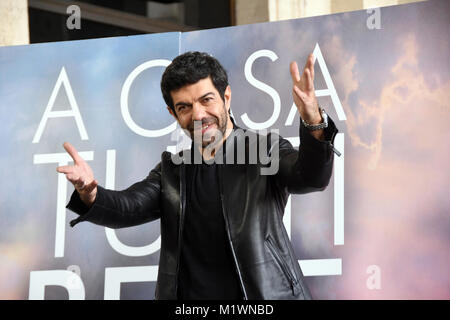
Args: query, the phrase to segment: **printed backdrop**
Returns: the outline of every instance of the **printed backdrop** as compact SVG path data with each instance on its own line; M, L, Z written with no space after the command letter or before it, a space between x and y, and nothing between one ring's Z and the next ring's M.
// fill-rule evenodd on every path
M0 299L153 299L159 256L159 221L131 228L112 230L85 222L71 229L68 222L77 216L64 208L73 188L55 168L70 161L61 144L69 140L90 163L101 185L119 191L144 178L159 161L162 150L174 151L180 147L180 130L166 109L159 88L160 79L165 66L180 53L192 50L210 52L228 70L232 92L232 112L239 126L255 129L277 129L297 147L300 143L298 136L299 117L292 102L289 63L296 60L302 67L310 51L316 55L316 95L340 130L335 146L343 155L336 159L331 185L324 192L292 196L285 211L284 222L313 297L317 299L450 299L450 218L449 176L450 144L450 81L448 17L450 13L450 2L437 0L412 4L309 18L183 33L170 33L41 44L0 48L0 167L3 171L0 186Z

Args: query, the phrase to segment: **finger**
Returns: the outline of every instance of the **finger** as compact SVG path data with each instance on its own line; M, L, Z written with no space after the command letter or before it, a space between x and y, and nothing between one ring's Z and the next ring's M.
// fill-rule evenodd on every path
M316 60L314 55L312 52L309 57L310 57L311 62L310 65L310 70L312 79L314 82L314 77L315 73L314 72L315 60Z
M96 180L93 180L93 181L84 187L83 191L87 193L90 193L97 187L98 183Z
M304 66L304 70L307 69L311 68L310 67L311 61L311 53L307 58Z
M312 91L314 88L313 81L311 75L310 69L305 69L304 74L305 78L306 86L307 91Z
M72 158L74 160L75 164L78 164L84 160L79 156L79 155L77 151L69 142L65 142L63 145L64 148L69 154Z
M73 166L60 166L56 168L56 171L60 173L65 173L65 174L73 172L74 169Z
M313 73L314 71L314 57L312 53L310 54L309 54L304 67L304 71L303 72L308 69L309 70Z
M290 71L292 79L293 82L296 83L300 81L300 76L297 63L294 61L295 62L291 62L290 67Z

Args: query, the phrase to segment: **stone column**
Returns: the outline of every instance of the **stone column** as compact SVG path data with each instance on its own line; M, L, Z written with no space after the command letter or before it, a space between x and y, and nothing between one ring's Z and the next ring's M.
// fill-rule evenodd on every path
M17 45L29 44L29 35L28 12L28 4L27 0L0 0L0 46Z
M235 19L236 25L240 25L247 24L270 21L269 18L269 0L234 0L235 12Z
M234 0L235 6L235 15L236 25L262 22L275 21L315 16L350 11L366 9L374 7L380 7L415 2L424 1L426 0Z

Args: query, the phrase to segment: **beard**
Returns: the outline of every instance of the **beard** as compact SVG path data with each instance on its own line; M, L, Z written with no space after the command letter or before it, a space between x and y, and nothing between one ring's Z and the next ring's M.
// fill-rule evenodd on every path
M187 129L191 138L196 145L200 145L204 148L209 146L211 147L221 142L225 136L228 122L228 118L226 114L225 102L223 105L222 111L219 115L219 117L214 116L206 117L201 120L193 121L188 125ZM202 127L206 125L215 125L216 128L212 128L208 130L204 133L202 133Z

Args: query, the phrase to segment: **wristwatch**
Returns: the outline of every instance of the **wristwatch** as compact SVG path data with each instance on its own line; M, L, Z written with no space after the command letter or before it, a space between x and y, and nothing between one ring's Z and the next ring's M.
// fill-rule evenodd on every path
M322 123L315 125L308 124L307 122L302 119L301 120L303 124L308 130L313 131L323 129L328 127L328 117L324 109L323 108L319 108L320 113L322 117Z

